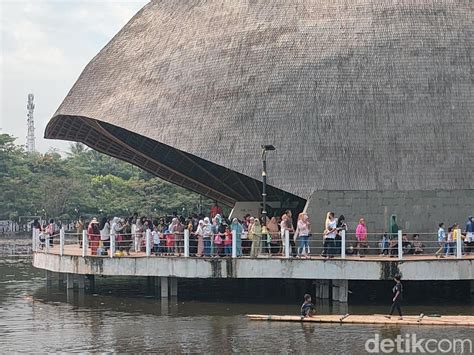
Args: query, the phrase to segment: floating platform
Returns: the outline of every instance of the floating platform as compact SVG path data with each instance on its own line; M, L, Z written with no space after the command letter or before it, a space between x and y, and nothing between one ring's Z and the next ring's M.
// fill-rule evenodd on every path
M251 320L285 322L304 322L327 323L352 324L369 324L392 325L418 325L441 326L463 326L474 327L474 316L454 316L425 315L421 314L418 316L405 316L400 321L398 316L393 316L389 319L382 315L351 315L347 314L342 316L340 315L316 315L302 319L300 316L282 315L267 315L251 314L246 316Z

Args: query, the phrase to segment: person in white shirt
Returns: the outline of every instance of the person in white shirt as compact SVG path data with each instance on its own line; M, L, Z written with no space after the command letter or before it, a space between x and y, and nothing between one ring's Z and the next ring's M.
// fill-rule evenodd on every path
M152 232L153 246L153 251L157 257L160 253L160 234L158 221L154 220L156 221L153 221L153 227L154 227Z
M324 241L324 250L322 255L326 258L330 258L334 257L334 247L335 247L334 243L336 235L337 220L334 216L334 212L328 212L326 217L325 228L323 235Z
M100 222L99 228L100 230L100 238L102 242L104 250L105 249L106 250L110 248L110 225L109 220L107 217L103 217Z
M301 212L298 217L297 227L298 231L298 237L300 244L297 251L298 256L302 256L309 257L309 242L310 226L309 217L305 212Z

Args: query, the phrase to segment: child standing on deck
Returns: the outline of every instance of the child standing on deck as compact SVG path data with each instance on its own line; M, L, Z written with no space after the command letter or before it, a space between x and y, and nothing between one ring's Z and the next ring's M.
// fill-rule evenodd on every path
M304 302L301 307L301 319L308 318L306 317L311 317L315 312L315 307L312 303L311 301L311 297L309 294L305 294L304 297Z
M227 226L225 232L225 237L224 241L225 253L226 256L231 256L232 254L232 233L230 229L231 228Z
M155 256L158 256L160 252L160 234L158 222L157 220L153 221L153 225L154 227L152 232L153 244L153 251L155 254Z

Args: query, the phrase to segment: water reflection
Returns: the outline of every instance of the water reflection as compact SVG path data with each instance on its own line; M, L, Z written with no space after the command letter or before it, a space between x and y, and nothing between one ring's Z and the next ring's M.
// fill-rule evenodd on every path
M294 323L250 322L243 316L248 313L294 314L298 312L299 304L286 304L184 301L174 298L163 300L147 296L147 284L134 281L110 285L104 282L98 282L95 292L80 292L57 287L57 283L53 282L53 288L45 288L43 274L26 265L0 267L0 341L2 352L24 351L29 352L154 352L165 353L197 352L226 354L233 352L251 352L278 353L282 352L353 353L364 353L364 342L376 334L393 339L398 335L415 332L421 337L469 337L473 329L458 327L416 327L410 326L392 327ZM331 305L327 302L320 302L317 309L321 313L385 313L389 305ZM444 306L443 313L455 313L474 314L472 305ZM403 308L408 313L418 313L421 307L417 305Z

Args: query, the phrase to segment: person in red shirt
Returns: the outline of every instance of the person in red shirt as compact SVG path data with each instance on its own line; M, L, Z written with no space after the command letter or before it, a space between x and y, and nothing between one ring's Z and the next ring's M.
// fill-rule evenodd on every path
M97 248L99 247L100 235L99 224L98 220L94 217L89 224L87 231L89 241L89 245L91 249L91 255L97 255Z
M226 256L231 256L232 254L232 233L230 229L231 228L227 226L225 230L225 237L224 241L225 253Z
M164 255L173 255L175 242L175 236L173 232L167 231L166 235L165 233L166 243L166 254Z
M217 201L215 201L215 203L213 207L211 209L211 218L213 218L218 214L222 215L222 208L219 206Z

